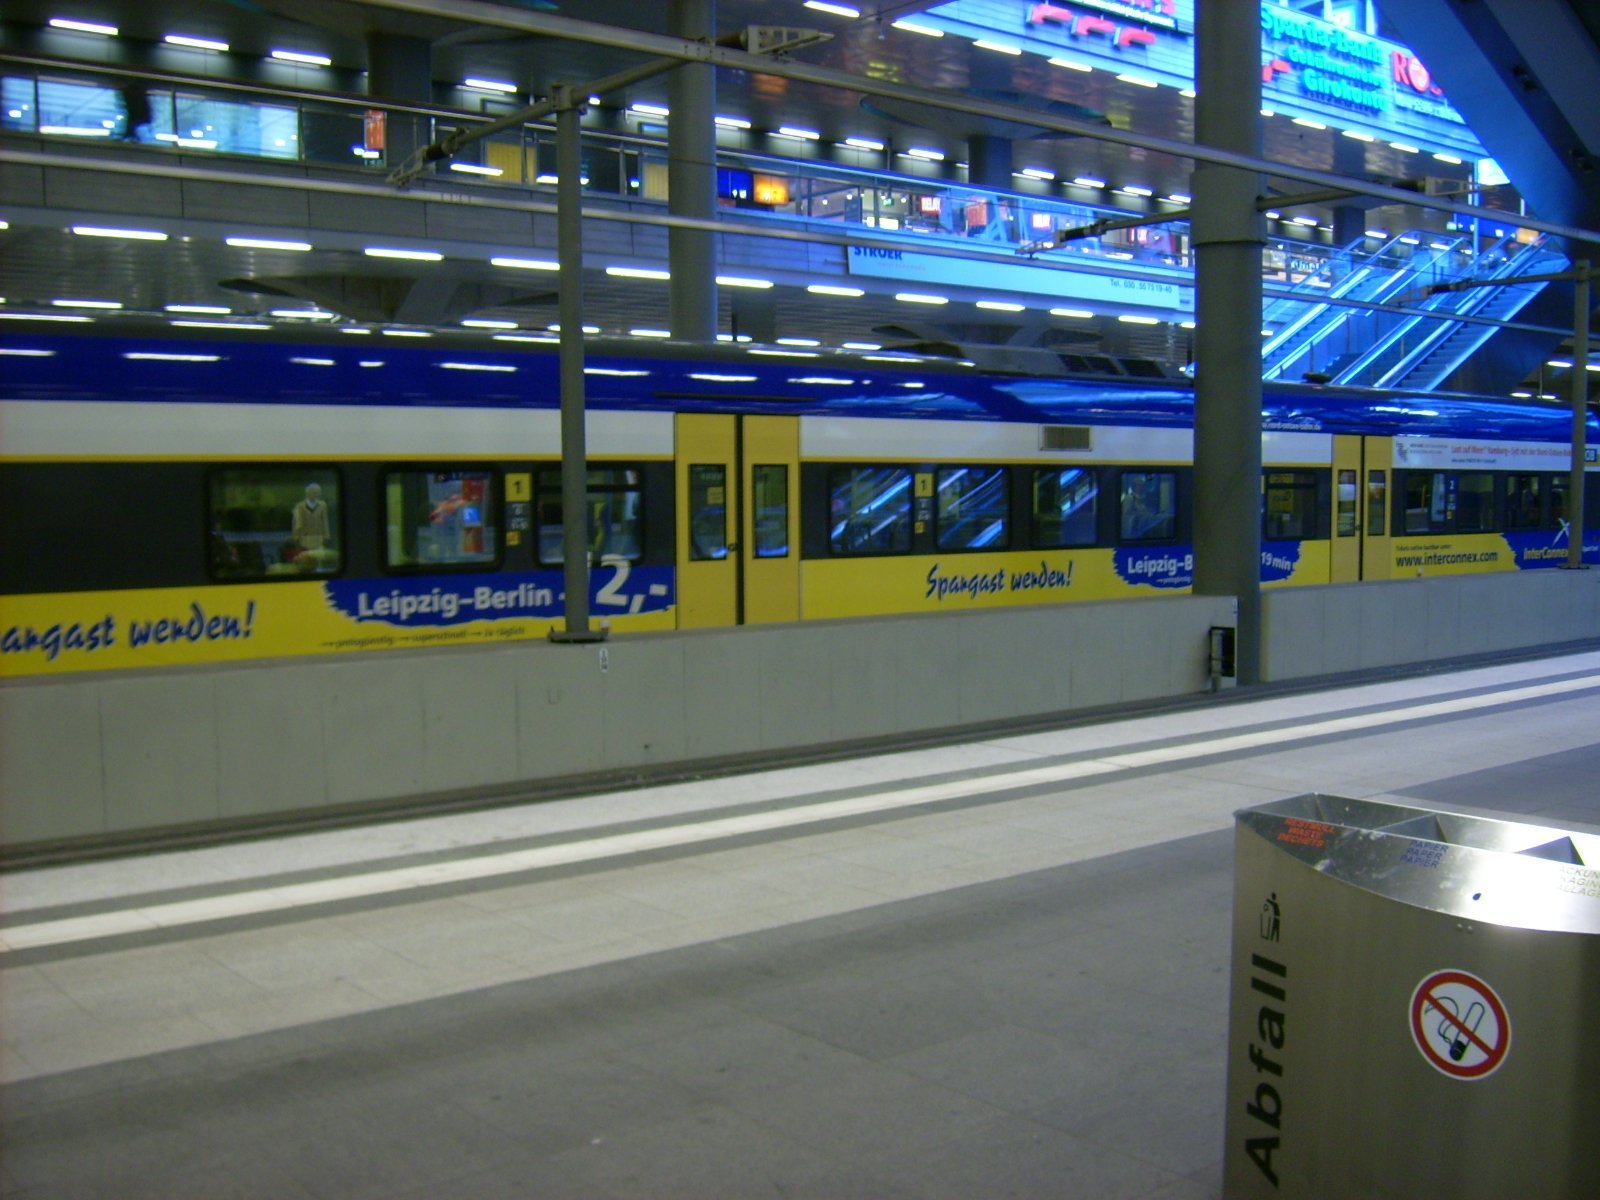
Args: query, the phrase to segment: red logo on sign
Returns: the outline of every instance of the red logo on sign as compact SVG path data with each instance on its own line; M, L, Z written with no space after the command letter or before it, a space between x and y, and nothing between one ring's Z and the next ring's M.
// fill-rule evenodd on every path
M1394 81L1407 85L1420 94L1436 96L1443 96L1443 90L1432 83L1430 74L1425 66L1415 57L1400 51L1391 52L1391 63Z

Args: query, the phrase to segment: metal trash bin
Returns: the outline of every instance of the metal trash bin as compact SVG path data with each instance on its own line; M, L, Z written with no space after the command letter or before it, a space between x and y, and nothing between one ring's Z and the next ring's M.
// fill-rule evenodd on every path
M1597 1200L1600 1189L1600 836L1380 802L1310 794L1237 812L1224 1190L1228 1200L1274 1197L1313 1200L1557 1200Z

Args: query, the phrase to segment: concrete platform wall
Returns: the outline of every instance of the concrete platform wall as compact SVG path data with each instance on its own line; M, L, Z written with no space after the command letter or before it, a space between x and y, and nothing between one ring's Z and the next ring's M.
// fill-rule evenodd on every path
M677 764L747 753L813 747L1202 691L1207 685L1208 628L1233 622L1231 598L1172 598L623 637L601 645L520 644L494 648L359 654L187 671L110 673L0 685L0 841L11 846L405 799L472 788L508 788L600 771Z
M1411 580L1274 589L1263 593L1263 680L1278 681L1564 643L1600 636L1600 570L1547 570L1433 577Z

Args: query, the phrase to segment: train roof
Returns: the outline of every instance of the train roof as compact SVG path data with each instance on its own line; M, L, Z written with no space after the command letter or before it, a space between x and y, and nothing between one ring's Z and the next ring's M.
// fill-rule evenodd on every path
M0 397L6 400L261 404L331 404L381 407L555 407L559 400L559 363L552 335L524 331L496 336L472 331L443 331L417 338L292 327L243 332L226 326L177 337L161 322L129 323L114 329L0 333ZM787 345L655 343L643 346L637 339L586 338L586 400L591 407L645 411L685 411L1182 428L1193 423L1194 381L1115 363L1100 371L1073 370L1080 360L1057 354L1048 374L1036 354L1005 357L991 348L967 358L900 352L860 353ZM1571 440L1567 407L1484 397L1266 383L1263 392L1263 427L1270 430L1562 442ZM1591 439L1600 431L1591 415Z

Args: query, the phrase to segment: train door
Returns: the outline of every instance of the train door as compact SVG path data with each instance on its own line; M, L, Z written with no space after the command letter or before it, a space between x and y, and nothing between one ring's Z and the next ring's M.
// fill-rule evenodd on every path
M1392 520L1391 513L1393 478L1393 439L1389 437L1368 436L1362 438L1360 505L1361 578L1367 580L1383 580L1391 578L1393 573Z
M1363 532L1361 502L1362 445L1360 436L1337 434L1334 438L1333 464L1332 526L1328 533L1330 540L1329 582L1350 582L1360 579L1362 566L1361 545Z
M798 506L798 418L679 413L676 418L677 602L679 628L795 620L799 617Z

